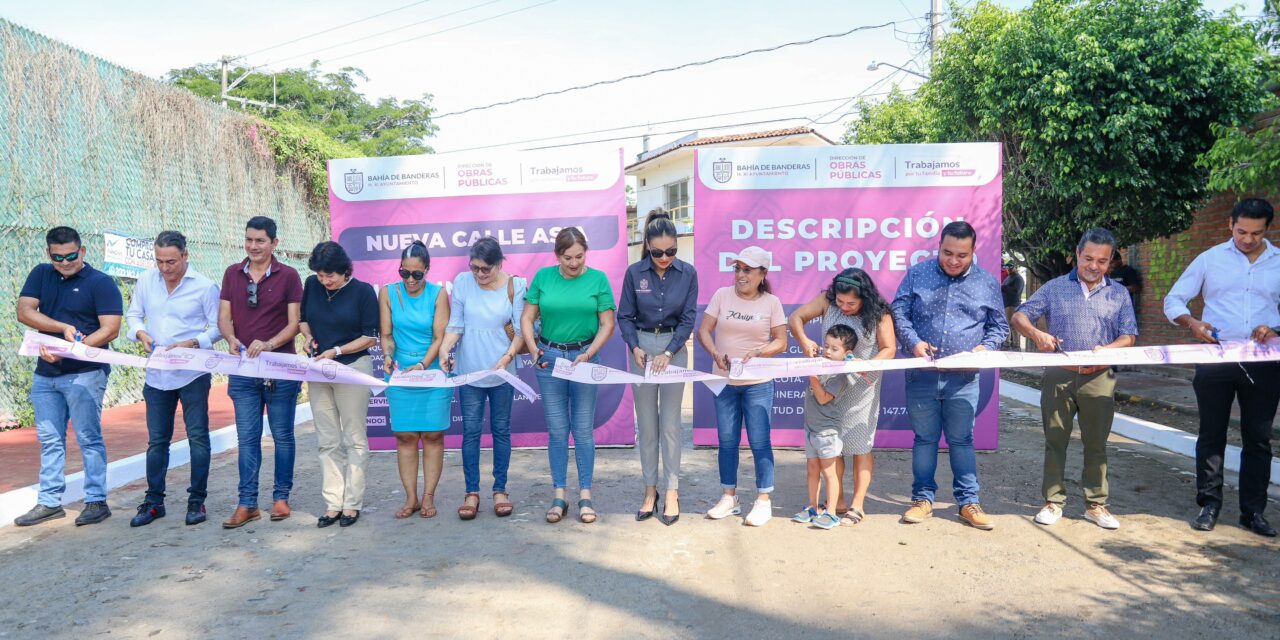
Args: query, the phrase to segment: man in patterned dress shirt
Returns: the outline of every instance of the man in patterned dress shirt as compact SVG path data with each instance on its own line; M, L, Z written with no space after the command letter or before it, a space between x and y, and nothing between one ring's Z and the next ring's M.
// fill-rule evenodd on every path
M977 235L972 226L961 220L944 226L937 260L920 262L909 269L891 306L901 347L918 357L943 357L969 351L998 350L1009 334L999 284L994 276L973 263ZM994 528L991 518L981 510L973 436L979 393L978 371L914 369L906 371L906 394L908 414L915 435L912 453L913 478L912 505L902 517L903 523L918 523L931 516L937 484L935 478L940 435L946 434L953 477L953 493L963 521L985 531Z
M1013 328L1034 342L1041 351L1084 351L1133 346L1139 331L1129 291L1106 276L1117 243L1113 235L1105 229L1089 229L1077 243L1076 269L1043 285L1012 315ZM1107 530L1119 529L1119 522L1108 510L1107 456L1106 447L1115 411L1115 372L1110 366L1067 366L1046 368L1041 387L1041 405L1045 444L1043 485L1045 504L1035 517L1037 524L1052 525L1062 516L1066 495L1064 484L1066 457L1074 422L1078 416L1084 452L1082 484L1086 504L1085 519ZM1033 323L1045 317L1048 331L1037 329Z

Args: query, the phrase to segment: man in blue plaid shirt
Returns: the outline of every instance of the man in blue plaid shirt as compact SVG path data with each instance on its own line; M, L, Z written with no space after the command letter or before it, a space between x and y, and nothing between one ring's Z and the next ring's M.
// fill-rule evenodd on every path
M1012 315L1012 327L1035 343L1041 351L1082 351L1133 346L1139 333L1129 290L1106 276L1117 244L1113 234L1103 229L1089 229L1077 243L1076 269L1044 284ZM1075 419L1079 419L1084 452L1082 483L1086 505L1085 518L1107 530L1119 529L1119 522L1108 510L1107 456L1106 447L1115 411L1115 371L1109 366L1068 366L1047 368L1041 385L1041 404L1045 443L1043 490L1046 503L1035 517L1037 523L1050 526L1061 518L1066 498L1064 483L1066 455ZM1045 317L1048 331L1039 329L1033 324Z

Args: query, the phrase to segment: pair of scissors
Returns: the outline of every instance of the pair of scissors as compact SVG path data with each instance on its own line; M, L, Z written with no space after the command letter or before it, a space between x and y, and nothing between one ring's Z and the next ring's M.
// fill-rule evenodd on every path
M1240 368L1251 385L1252 384L1256 384L1254 380L1244 366L1242 362L1236 360L1236 363ZM1221 345L1219 330L1215 328L1210 332L1215 344Z

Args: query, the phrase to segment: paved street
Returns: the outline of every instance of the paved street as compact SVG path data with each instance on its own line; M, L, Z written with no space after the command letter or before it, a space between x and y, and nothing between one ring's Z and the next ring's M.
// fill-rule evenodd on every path
M1111 459L1113 504L1124 528L1106 532L1081 519L1082 504L1073 495L1065 520L1047 529L1029 519L1039 504L1041 447L1037 414L1017 404L1003 410L1000 452L980 456L985 506L997 516L995 532L975 531L956 521L954 505L940 503L938 517L914 527L896 523L910 485L908 452L879 453L869 519L857 527L825 532L790 523L785 517L802 506L804 454L780 451L776 518L762 530L700 517L716 495L714 450L686 452L685 516L675 527L631 520L638 496L638 462L634 450L600 450L595 501L604 515L595 525L542 523L549 488L543 451L516 452L510 483L520 507L508 521L492 517L487 496L479 520L462 523L452 514L462 495L460 460L450 453L439 498L439 518L392 520L402 497L390 454L374 456L366 516L351 529L315 529L314 517L321 509L314 432L302 429L294 517L282 523L261 522L230 532L216 525L232 508L236 475L234 451L214 459L210 523L191 528L176 513L144 529L130 530L128 520L143 491L137 483L110 496L116 516L100 526L76 529L70 518L33 529L0 529L0 638L295 637L331 633L369 637L690 637L1041 637L1280 637L1280 545L1234 527L1233 491L1218 531L1206 535L1191 531L1184 522L1193 513L1191 461L1140 444L1114 439ZM181 487L186 467L171 472L170 482ZM743 479L750 476L750 454L744 454ZM1070 473L1079 474L1077 447Z

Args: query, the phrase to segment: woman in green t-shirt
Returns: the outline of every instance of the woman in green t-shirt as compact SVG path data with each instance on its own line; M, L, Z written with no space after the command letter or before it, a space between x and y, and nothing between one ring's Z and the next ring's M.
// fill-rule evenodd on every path
M594 463L594 428L597 391L595 386L557 378L552 375L556 359L563 358L577 364L598 362L598 355L613 332L615 324L615 304L611 287L604 272L586 266L587 240L579 228L567 227L557 233L554 249L558 264L540 269L529 284L521 321L523 336L536 364L548 434L548 455L555 493L552 505L546 515L547 522L560 522L567 510L566 494L569 432L573 433L580 494L578 505L580 522L591 523L597 519L591 500L591 486ZM541 331L535 334L534 321L541 318Z

